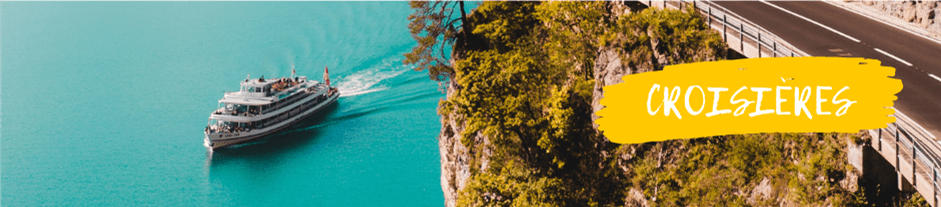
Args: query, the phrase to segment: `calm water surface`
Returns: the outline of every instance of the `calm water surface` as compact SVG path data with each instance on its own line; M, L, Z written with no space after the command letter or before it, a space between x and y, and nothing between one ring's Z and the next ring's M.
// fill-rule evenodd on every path
M406 27L410 10L406 2L0 2L0 85L2 153L0 190L2 206L130 206L439 206L443 204L436 136L440 128L435 105L442 96L437 83L401 64L401 55L415 45ZM333 82L345 95L333 107L285 131L251 144L210 152L203 146L203 129L223 92L238 90L238 82L248 75L271 77L289 76L293 64L299 74L320 81L324 66L329 66Z

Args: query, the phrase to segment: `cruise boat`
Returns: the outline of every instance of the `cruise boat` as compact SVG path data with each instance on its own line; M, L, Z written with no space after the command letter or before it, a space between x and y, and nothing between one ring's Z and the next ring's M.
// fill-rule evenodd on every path
M309 80L304 76L295 76L292 69L292 77L288 77L269 79L262 78L254 79L248 77L240 83L241 87L240 91L234 92L226 92L223 98L218 101L218 108L210 114L208 125L205 129L205 145L214 149L245 142L271 134L288 127L314 114L332 104L337 100L340 94L336 87L331 87L327 70L325 67L324 78L324 83Z

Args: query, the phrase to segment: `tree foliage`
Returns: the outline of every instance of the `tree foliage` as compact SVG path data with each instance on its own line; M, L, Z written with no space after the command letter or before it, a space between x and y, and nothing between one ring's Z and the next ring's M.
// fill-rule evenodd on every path
M458 205L463 206L542 206L546 207L561 206L566 206L566 202L561 195L565 195L567 190L564 183L561 179L542 176L540 173L531 171L530 169L516 165L515 166L512 162L500 169L499 173L485 173L477 174L472 177L459 198Z
M612 44L617 48L621 48L625 50L622 54L630 56L623 57L630 68L648 69L659 70L667 65L705 61L719 60L726 56L726 45L716 31L711 30L697 13L691 10L685 12L674 10L645 9L645 10L622 17L612 29L614 31L602 37L601 41Z
M484 2L468 18L468 24L473 25L473 35L480 38L478 46L465 50L460 59L456 59L451 75L452 81L462 89L441 103L442 114L457 114L466 126L461 135L461 143L474 153L492 150L488 169L474 169L468 185L461 193L461 204L476 206L528 204L542 206L586 206L607 205L621 202L622 189L607 176L615 174L614 169L603 166L607 142L592 129L590 103L594 82L591 78L591 68L597 48L603 46L605 33L619 31L612 27L617 25L607 11L609 4L604 2ZM488 137L491 143L480 143L477 135ZM545 189L554 193L550 196L534 189Z
M410 7L416 11L407 18L411 21L408 26L413 37L418 44L414 47L410 53L405 54L404 64L411 64L416 65L415 70L420 71L427 70L431 79L439 81L445 80L449 76L451 71L449 63L451 48L463 30L462 28L468 28L471 26L466 21L463 1L409 1Z
M538 2L489 2L480 5L475 12L469 19L475 26L473 30L473 34L483 37L487 43L488 49L492 49L500 52L506 52L519 44L528 44L520 41L536 27L538 23L533 13Z
M844 180L847 171L852 170L847 161L844 147L852 135L824 133L820 134L760 134L736 135L688 140L680 140L631 146L642 152L631 159L630 186L642 190L645 196L657 205L670 206L760 205L774 205L783 200L794 202L802 206L833 206L862 205L860 195L842 188L838 183ZM757 187L763 183L768 183L763 187L767 194L755 193Z
M572 71L579 75L590 77L591 73L590 69L598 47L602 45L600 36L604 35L612 24L612 18L608 11L610 10L610 3L601 1L593 2L558 2L539 4L536 16L544 25L544 34L539 34L547 40L543 47L551 61L566 67L577 67L583 69Z
M599 182L601 175L581 175L581 173L597 173L601 170L585 170L586 166L597 166L601 157L595 149L598 138L591 127L589 102L593 83L589 78L574 76L571 64L554 62L548 53L560 53L546 50L548 42L544 35L554 32L543 26L537 15L539 2L485 2L468 18L475 27L472 34L481 38L480 43L485 45L466 52L462 59L455 60L453 81L462 88L457 94L442 102L441 106L444 114L459 114L466 126L461 135L461 142L473 152L480 152L486 149L493 150L489 169L474 169L483 171L471 177L467 188L462 191L462 204L477 206L500 205L521 205L554 206L585 205L600 197L601 192L595 187L588 187L588 183ZM491 143L482 147L475 138L478 134L489 138ZM541 189L551 190L552 194L539 193Z
M452 80L453 94L439 104L439 113L464 124L460 142L470 151L471 174L465 188L459 192L458 206L622 206L638 190L642 200L656 206L682 206L777 205L779 201L786 200L802 205L864 205L862 191L850 192L838 186L849 169L843 147L851 136L835 134L760 134L738 135L631 145L609 144L592 126L590 105L595 84L592 68L599 48L616 48L627 66L640 72L662 69L665 65L720 60L726 56L726 47L719 35L708 27L696 12L686 11L648 9L621 16L611 15L611 2L484 2L461 23L464 29L456 30L457 19L443 11L451 11L445 2L412 2L416 12L409 27L419 44L407 57L405 63L418 64L418 71L427 69L433 80ZM750 197L759 184L770 190L767 196ZM455 46L453 64L447 59L445 46Z

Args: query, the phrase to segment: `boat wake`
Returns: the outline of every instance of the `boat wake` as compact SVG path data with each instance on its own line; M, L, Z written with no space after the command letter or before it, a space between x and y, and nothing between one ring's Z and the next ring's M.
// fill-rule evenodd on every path
M398 76L414 68L414 66L412 66L401 64L401 58L391 58L383 61L379 64L368 69L362 70L348 76L340 78L336 85L342 97L355 96L389 89L384 85L378 85L384 80Z

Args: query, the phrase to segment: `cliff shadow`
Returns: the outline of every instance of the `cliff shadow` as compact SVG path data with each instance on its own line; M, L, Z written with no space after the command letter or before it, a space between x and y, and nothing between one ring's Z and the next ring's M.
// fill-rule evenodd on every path
M863 146L863 175L857 185L863 189L868 203L877 206L896 206L897 201L904 197L910 196L911 192L901 192L898 187L899 183L899 175L895 167L871 146ZM909 182L904 180L901 182Z

